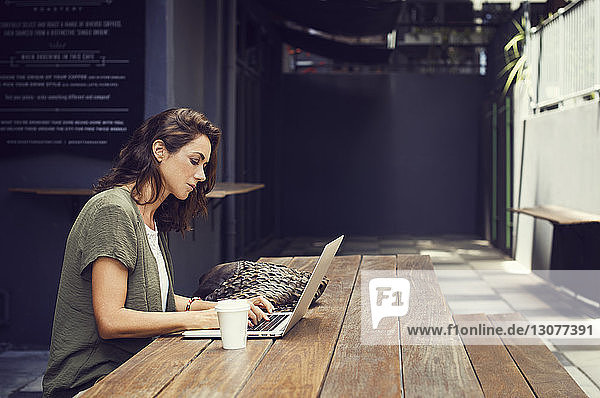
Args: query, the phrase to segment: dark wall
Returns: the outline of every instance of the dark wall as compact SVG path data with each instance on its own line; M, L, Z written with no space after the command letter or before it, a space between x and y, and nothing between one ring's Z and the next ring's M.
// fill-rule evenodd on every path
M37 195L8 192L10 187L45 188L89 188L111 167L111 159L97 159L65 153L39 156L11 156L0 159L0 205L3 211L3 227L0 242L2 273L0 280L0 290L8 293L8 323L0 325L0 343L8 343L18 346L49 346L55 304L66 239L75 216L87 198L79 197ZM168 30L168 3L164 0L153 0L146 9L145 116L150 116L172 106L197 106L202 100L191 101L188 91L174 91L168 75L170 37ZM220 261L220 234L221 212L212 200L209 218L195 220L196 232L187 234L183 240L180 234L170 233L170 244L174 262L175 274L174 286L178 293L190 295L197 287L198 277L211 266ZM193 51L183 52L180 44L178 62L199 62ZM182 15L181 8L188 5L195 10L196 5L189 2L178 4L178 15ZM197 50L199 43L195 41L188 41L189 48Z
M8 192L10 187L41 188L89 188L110 169L112 159L97 159L66 153L37 156L10 156L0 160L2 175L0 182L0 204L4 214L4 225L0 248L3 254L0 288L9 294L8 323L0 326L0 342L6 342L19 346L49 346L55 304L66 239L76 215L87 198L82 197L38 195ZM155 0L146 9L146 36L147 40L145 80L145 112L147 116L166 108L166 28L165 11L166 3L162 0Z
M8 323L0 323L0 345L7 343L17 346L48 347L66 238L76 215L87 198L83 197L73 199L67 196L45 196L7 192L9 187L48 188L89 188L111 167L111 159L94 159L74 154L62 153L42 156L25 155L0 158L0 202L4 215L0 249L3 254L0 293L7 292L9 300ZM233 20L227 20L227 7L236 3L192 0L179 1L151 0L146 3L146 37L144 114L148 117L170 107L193 107L206 114L216 124L224 129L224 136L239 137L234 127L226 129L224 123L227 112L236 115L236 99L229 99L224 83L227 67L225 55L236 48L236 44L225 40L224 31L229 26L236 27L235 12L231 14ZM195 219L195 230L182 237L177 233L170 233L169 242L174 264L174 287L177 294L191 295L198 287L198 278L215 264L223 261L224 236L228 237L222 225L228 222L239 237L245 229L259 230L261 237L270 234L273 223L258 217L274 217L277 212L267 206L273 202L275 184L271 183L278 175L279 170L271 166L272 175L262 172L270 163L261 158L251 164L261 168L255 180L247 180L244 174L236 181L263 182L270 188L239 196L234 201L248 215L242 222L226 212L230 198L209 200L209 217ZM267 32L270 48L277 50L268 57L273 65L261 73L276 73L274 80L280 75L281 43ZM268 106L279 91L279 83L269 85L259 100ZM271 118L264 118L261 125L268 125L268 129L255 128L268 138L278 128ZM227 156L227 145L219 147L220 167L217 178L223 179L223 166ZM254 209L260 208L265 209L261 214Z
M476 217L479 113L484 91L483 78L476 76L435 76L394 74L390 75L284 75L284 86L282 196L282 230L284 235L325 234L343 233L376 235L404 233L421 234L458 233L477 234Z
M8 342L19 345L45 345L49 343L56 296L66 238L80 204L77 197L35 195L8 192L9 187L64 188L88 188L110 167L110 162L81 157L55 154L44 156L33 156L3 159L0 163L3 178L0 182L0 206L3 211L3 229L0 247L2 254L2 276L0 280L0 288L7 292L9 297L9 315L8 324L0 325L0 342Z

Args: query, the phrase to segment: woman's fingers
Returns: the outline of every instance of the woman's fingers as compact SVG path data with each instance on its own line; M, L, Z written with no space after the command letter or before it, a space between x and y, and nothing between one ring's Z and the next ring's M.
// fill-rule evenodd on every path
M274 306L265 298L263 296L259 295L251 299L252 303L265 309L270 313L274 310Z
M248 312L248 317L254 325L258 324L258 320L260 319L253 309L252 310L253 305L251 303L250 305L251 309Z
M260 308L250 301L249 302L250 307L249 316L254 324L259 324L257 323L264 319L268 321L269 319L268 317Z
M261 307L270 314L274 310L274 306L265 298L262 296L257 296L246 301L250 304L250 309L248 312L249 323L247 324L250 326L258 324L263 319L269 322L269 317L261 308ZM217 328L219 327L217 315L215 309L200 311L203 315L203 324L201 328Z

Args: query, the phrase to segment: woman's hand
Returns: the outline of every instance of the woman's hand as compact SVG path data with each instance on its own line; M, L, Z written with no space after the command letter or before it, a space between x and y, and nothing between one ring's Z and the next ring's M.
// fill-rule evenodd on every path
M264 297L259 295L253 298L247 300L250 306L250 310L248 311L248 315L249 319L248 326L256 325L263 319L267 321L270 320L263 310L264 309L267 313L272 313L274 306Z
M185 313L188 314L192 317L192 322L187 329L218 329L219 325L216 311L213 307L213 309L202 310L196 311L189 311Z

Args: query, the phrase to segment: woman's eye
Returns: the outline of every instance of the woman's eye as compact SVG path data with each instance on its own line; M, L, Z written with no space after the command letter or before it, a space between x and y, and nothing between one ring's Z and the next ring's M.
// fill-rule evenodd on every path
M200 164L199 163L199 160L194 159L190 159L191 164L196 165Z

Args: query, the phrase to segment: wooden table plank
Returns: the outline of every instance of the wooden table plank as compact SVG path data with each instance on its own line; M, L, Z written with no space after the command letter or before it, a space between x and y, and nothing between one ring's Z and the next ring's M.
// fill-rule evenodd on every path
M401 353L404 392L406 398L415 397L442 396L447 397L484 397L463 345L458 336L454 336L457 340L454 345L410 345L406 343L410 340L406 333L405 325L418 326L440 325L453 323L452 315L447 305L436 278L433 269L429 256L403 256L398 256L398 268L399 276L403 275L402 271L407 272L411 282L411 294L408 314L400 318L401 331L400 336L402 346ZM444 336L450 342L451 336Z
M379 397L394 396L401 396L401 387L399 345L367 345L361 344L361 283L359 274L354 288L329 370L326 376L321 395L325 397L375 396ZM360 267L360 271L371 270L387 270L395 274L396 256L363 256ZM398 333L397 321L391 330L397 337ZM370 308L368 304L364 307L365 311ZM370 319L370 312L366 318Z
M207 397L231 397L236 395L243 386L248 378L258 365L260 361L273 343L272 339L252 339L247 341L247 348L238 350L224 350L220 340L215 340L180 373L174 379L158 396L162 398L198 396Z
M230 182L217 182L214 187L212 191L207 194L207 197L224 197L230 195L247 193L264 188L266 185L262 184L240 183Z
M498 335L493 335L475 339L471 336L461 336L470 359L486 398L517 397L535 397L529 386ZM479 324L491 327L493 323L483 314L455 314L454 318L458 326L471 326Z
M282 265L289 265L289 264L293 258L294 257L262 257L257 260L257 262L263 262Z
M38 195L63 196L93 196L93 190L88 188L45 188L47 189L39 188L22 188L16 187L14 188L8 188L9 192L21 193L25 193Z
M293 396L312 397L318 394L329 365L340 330L360 261L360 256L335 257L328 274L332 279L324 293L301 321L283 338L276 340L238 396L244 397Z
M294 257L287 265L290 267L301 271L312 272L316 264L318 257L308 256L303 256L301 257ZM328 273L331 273L331 267L328 271Z
M538 342L534 345L516 345L517 340L508 336L501 336L501 337L512 357L517 364L533 390L537 397L567 398L588 397L571 377L554 355L543 343L539 338L531 338L530 342ZM494 325L500 322L519 321L527 321L522 315L513 313L511 314L503 314L487 315Z
M100 381L84 394L85 398L98 397L153 397L178 374L200 353L210 344L210 340L184 340L179 336L168 336L157 339Z

